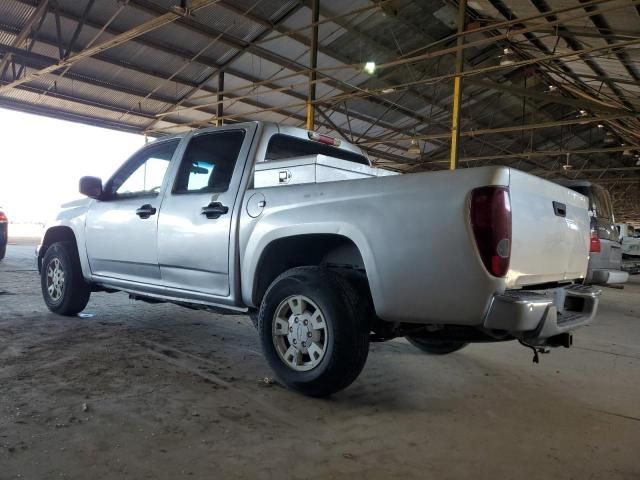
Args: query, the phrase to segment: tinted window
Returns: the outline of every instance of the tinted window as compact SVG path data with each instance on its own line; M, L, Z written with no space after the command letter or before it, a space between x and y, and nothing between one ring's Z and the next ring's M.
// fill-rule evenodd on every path
M182 161L174 190L177 193L202 192L223 192L228 189L236 162L244 139L245 132L241 130L228 131L202 134L196 136L190 141Z
M171 159L179 143L179 138L149 146L139 152L119 169L106 186L105 191L111 195L119 198L143 195L157 194L161 187Z
M301 139L281 134L277 134L272 136L267 147L266 160L278 160L303 156L320 154L365 165L369 165L368 161L364 156L328 145L313 141Z
M595 216L602 219L613 220L613 211L609 192L603 188L597 185L592 185L592 208L595 212Z

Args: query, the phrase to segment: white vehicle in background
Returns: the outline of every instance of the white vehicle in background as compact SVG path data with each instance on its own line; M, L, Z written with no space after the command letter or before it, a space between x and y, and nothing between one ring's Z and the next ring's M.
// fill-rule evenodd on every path
M628 224L616 224L619 233L619 237L622 248L622 254L624 258L633 257L640 259L640 230L636 230L634 227Z

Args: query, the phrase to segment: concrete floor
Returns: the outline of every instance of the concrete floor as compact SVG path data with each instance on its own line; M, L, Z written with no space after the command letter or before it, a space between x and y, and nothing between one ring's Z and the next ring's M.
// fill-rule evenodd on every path
M530 352L514 343L471 346L460 352L441 357L426 357L402 340L373 345L365 371L352 387L328 400L308 399L262 380L271 375L261 356L255 333L247 317L221 317L165 305L150 305L130 301L125 294L94 294L84 316L64 319L48 313L40 297L38 277L33 267L32 247L9 246L7 259L0 263L0 397L0 478L34 479L183 478L376 478L493 479L512 478L639 479L640 471L640 280L637 276L624 290L605 290L597 323L576 332L574 349L557 349L534 366Z

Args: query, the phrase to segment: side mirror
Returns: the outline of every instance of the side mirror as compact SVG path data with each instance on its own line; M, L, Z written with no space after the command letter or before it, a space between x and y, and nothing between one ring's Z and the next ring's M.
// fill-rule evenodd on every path
M101 198L103 191L102 186L102 182L100 178L89 176L85 176L80 179L79 184L79 191L84 195L90 198L98 199Z

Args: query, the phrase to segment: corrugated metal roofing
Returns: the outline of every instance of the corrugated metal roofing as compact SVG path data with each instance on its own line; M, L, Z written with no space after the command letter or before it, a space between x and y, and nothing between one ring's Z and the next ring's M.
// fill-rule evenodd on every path
M1 72L0 105L135 131L149 130L158 134L214 120L218 69L226 71L224 107L231 120L268 119L303 126L308 83L310 2L293 0L224 0L75 64L69 69L40 77L8 90L1 86L13 80L14 72L23 75L59 61L60 48L53 1L37 34L29 31L24 45L14 45L16 37L34 13L40 0L5 0L0 3L0 57L16 53L15 62ZM629 45L622 51L605 50L613 43L640 39L640 8L629 0L596 0L591 7L576 0L469 0L468 28L498 24L498 28L468 35L465 42L482 42L465 50L465 70L487 70L464 81L463 129L472 131L534 123L575 119L580 108L540 96L553 84L555 96L589 105L599 102L623 112L640 111L640 45ZM450 1L396 0L379 4L366 0L321 0L320 11L317 96L323 115L317 115L318 129L362 142L374 159L406 170L442 168L448 155L447 138L419 140L426 155L418 158L406 155L411 139L449 132L451 111L453 55L448 54L366 74L359 67L368 60L379 64L452 46L457 20L457 5ZM511 131L500 134L462 136L463 157L494 155L492 159L462 163L466 166L489 162L516 164L524 170L556 172L565 159L558 155L528 159L525 151L601 148L606 135L640 153L638 116L604 121L605 128L574 122L561 128ZM63 53L76 32L72 53L110 39L178 6L178 0L95 0L79 30L88 0L58 0ZM609 184L620 206L620 191L640 178L634 156L619 152L578 155L572 160L577 168L568 174L581 176L580 168L592 169ZM548 54L568 54L577 49L602 49L592 53L519 68L496 68L506 46L512 49L517 60L535 59ZM516 17L525 22L501 28L500 23ZM500 155L524 152L519 159L500 160ZM479 79L492 82L491 90L473 82ZM589 7L601 12L599 16L585 17ZM506 38L492 39L508 30L517 32ZM640 206L625 207L640 218ZM393 143L375 144L380 137L394 139ZM548 10L568 9L572 11L541 15ZM257 81L264 84L258 88L241 89ZM526 25L532 32L517 34ZM596 107L586 114L598 115Z

